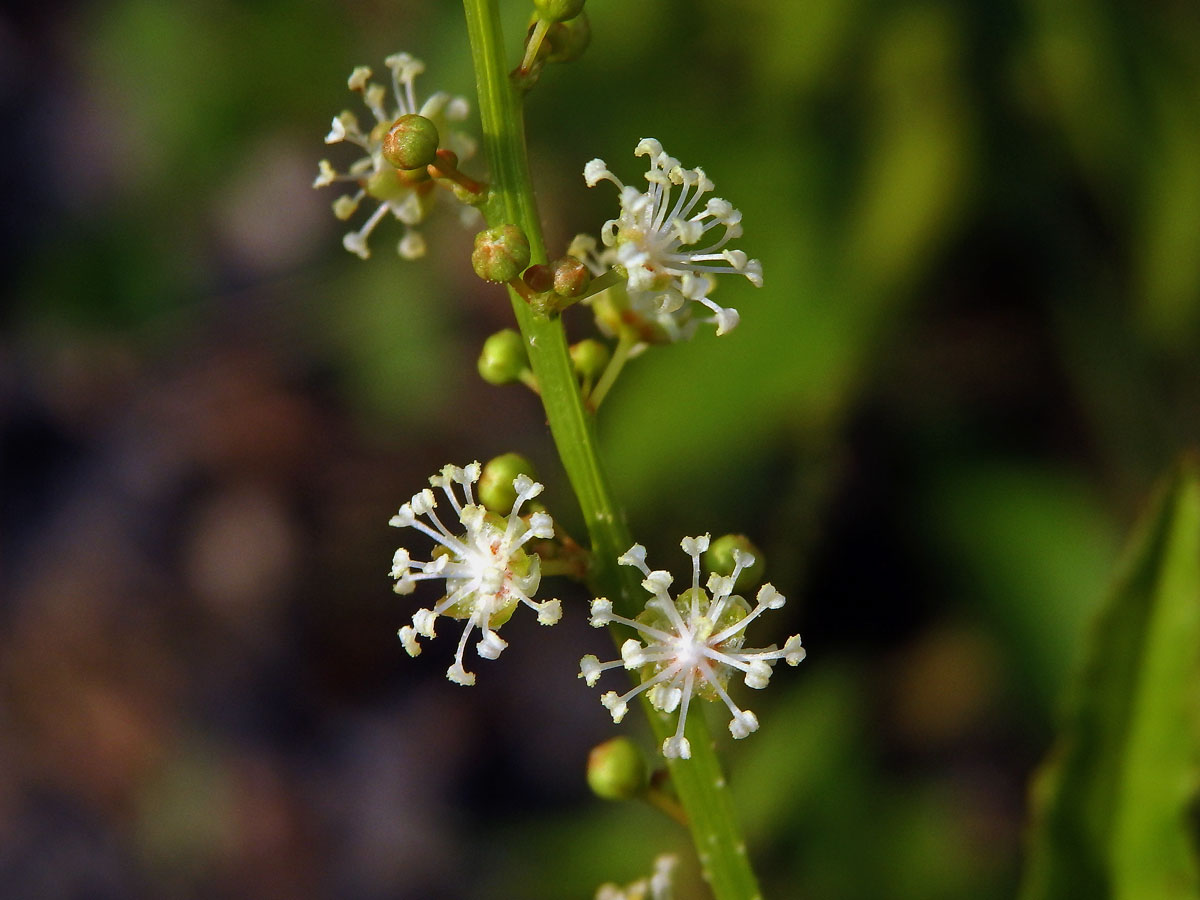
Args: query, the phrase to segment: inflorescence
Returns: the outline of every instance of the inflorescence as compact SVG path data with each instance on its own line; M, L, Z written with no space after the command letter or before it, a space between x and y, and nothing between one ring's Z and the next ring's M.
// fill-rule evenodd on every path
M464 668L463 656L470 634L478 628L482 636L476 645L478 656L495 660L508 644L496 633L521 603L535 610L540 624L553 625L561 618L561 604L556 598L539 603L532 599L539 587L541 575L539 556L525 548L531 539L553 539L554 533L552 518L541 510L522 515L522 506L542 492L543 486L521 473L512 482L516 497L507 517L490 511L475 501L473 486L480 480L481 466L477 461L464 468L448 465L429 479L431 488L440 488L465 533L456 534L447 528L435 512L438 500L430 487L413 496L388 523L395 527L412 527L437 542L430 562L414 561L404 546L395 551L391 572L397 594L412 593L418 581L445 579L445 596L431 609L421 608L412 616L412 625L402 627L398 634L407 652L414 657L421 652L419 637L434 638L438 615L467 620L446 677L461 685L473 685L476 676Z
M659 326L670 341L689 337L695 329L689 300L711 309L718 336L735 328L739 319L736 309L719 306L710 296L718 273L743 274L754 286L762 286L762 266L743 252L726 246L742 235L741 213L719 196L702 200L715 186L701 168L684 169L676 159L666 154L657 139L645 138L638 143L634 155L648 157L651 165L645 176L649 186L644 192L619 180L601 159L592 159L583 170L589 188L606 179L620 190L620 212L617 218L607 221L601 231L602 251L589 235L577 237L569 252L589 264L597 275L611 265L625 277L631 312Z
M370 81L371 69L363 66L355 68L348 80L348 88L361 94L364 103L375 119L373 126L364 132L353 111L345 110L334 118L325 143L349 142L360 147L367 154L351 164L346 174L337 172L328 160L322 160L313 187L322 187L341 182L357 184L358 191L338 198L333 205L335 215L343 221L352 217L364 199L371 198L378 204L362 227L345 235L342 242L346 249L364 259L369 258L368 238L388 211L405 226L405 232L398 244L398 253L407 260L424 256L426 246L423 237L413 228L426 218L437 198L436 184L424 168L405 170L397 168L385 158L384 140L396 120L405 115L418 114L432 122L444 137L443 143L461 159L469 158L475 151L475 141L463 132L449 129L450 124L464 120L470 111L467 100L441 92L434 93L423 103L418 103L414 87L415 78L425 70L425 63L405 52L388 56L385 62L390 71L395 108L390 111L386 108L387 91L384 86Z
M590 623L597 628L616 622L632 627L639 635L623 642L620 660L602 663L592 654L581 659L580 674L591 687L605 670L621 667L641 673L641 684L622 695L610 690L600 697L615 722L621 722L631 698L646 690L650 703L664 714L679 710L677 732L663 742L662 751L667 758L690 758L691 747L683 732L692 697L723 701L733 716L728 726L734 738L742 739L760 727L754 712L737 707L726 689L733 670L743 672L746 685L759 690L767 686L775 662L782 659L794 667L806 656L799 634L789 637L782 648L743 649L745 627L765 610L782 608L786 599L769 583L759 588L754 609L733 590L739 574L755 562L750 554L734 549L734 569L730 575L710 574L704 590L700 586L701 555L709 548L710 536L684 537L681 546L692 559L692 586L672 599L668 590L673 580L669 572L647 568L645 547L636 544L617 560L620 564L638 567L645 577L641 585L652 595L636 620L615 614L610 599L596 598L592 604Z
M677 858L671 855L662 855L655 860L654 873L649 879L640 879L623 888L611 883L602 885L598 890L594 900L671 900L673 871L678 863Z

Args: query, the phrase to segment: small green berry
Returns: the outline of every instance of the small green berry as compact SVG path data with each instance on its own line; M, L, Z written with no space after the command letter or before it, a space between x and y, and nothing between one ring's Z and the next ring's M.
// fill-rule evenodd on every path
M515 224L507 224L494 228L490 228L476 234L471 260L474 270L479 277L490 282L505 283L518 276L529 264L531 253L529 243L522 230Z
M587 768L587 781L593 792L601 798L612 800L632 799L642 795L646 790L648 783L647 769L642 754L635 744L627 738L617 737L598 745L590 751Z
M489 510L499 513L505 513L512 509L517 497L517 493L513 485L514 479L522 474L535 479L535 471L531 462L513 451L494 458L484 466L478 486L478 495L481 503Z
M534 6L539 17L550 22L560 22L577 17L582 11L586 0L534 0Z
M572 364L577 376L590 381L597 379L603 372L607 366L611 357L610 351L607 345L596 339L586 339L572 345L569 349Z
M382 143L382 151L384 158L397 169L410 170L427 166L435 160L440 140L437 128L431 120L417 114L406 114L397 119L384 137Z
M504 329L488 337L485 342L477 362L478 371L484 380L495 385L509 384L518 380L523 372L529 368L529 364L524 340L518 332L512 329Z
M758 585L762 580L765 564L764 555L745 535L735 534L726 534L712 541L709 548L704 555L704 564L707 570L722 575L731 575L736 567L735 551L748 555L753 561L741 570L734 584L734 592L746 592Z

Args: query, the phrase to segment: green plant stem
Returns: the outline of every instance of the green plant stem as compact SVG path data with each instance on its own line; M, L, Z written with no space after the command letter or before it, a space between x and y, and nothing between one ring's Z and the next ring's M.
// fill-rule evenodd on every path
M620 333L617 345L610 360L595 387L588 395L587 403L593 412L597 410L623 368L630 356L631 351L638 342L639 336L633 329L623 328Z
M592 417L586 411L572 370L564 331L560 319L535 315L526 302L510 289L510 299L526 344L553 439L579 503L591 541L593 566L588 578L594 590L608 596L621 613L631 616L640 611L645 594L637 570L617 565L616 559L633 544L624 516L614 501L598 453ZM490 192L482 208L489 227L509 223L520 225L529 240L533 264L547 261L527 160L521 99L509 80L497 0L463 0L476 76L484 144L491 175ZM693 756L690 760L667 760L672 782L684 809L703 869L717 900L760 900L761 895L736 823L732 802L703 717L694 713L685 725ZM659 743L674 732L672 718L660 714L642 702Z

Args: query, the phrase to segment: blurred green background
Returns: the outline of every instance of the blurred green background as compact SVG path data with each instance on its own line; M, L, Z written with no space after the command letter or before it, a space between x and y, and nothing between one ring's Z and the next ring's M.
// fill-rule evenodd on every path
M614 732L605 710L574 675L581 653L611 654L604 635L586 628L585 594L564 582L565 622L545 634L519 615L504 632L513 647L467 691L443 680L450 639L410 661L393 635L414 607L389 591L390 514L441 465L517 450L537 460L555 518L581 531L535 400L521 389L485 386L473 369L482 338L512 321L506 299L464 265L471 235L445 215L427 228L431 258L408 264L389 253L400 227L385 221L366 264L342 251L330 193L309 188L321 156L344 168L354 154L321 144L331 116L357 101L344 87L350 70L404 48L429 63L417 87L474 96L461 9L454 3L117 2L30 4L0 13L0 105L4 112L0 383L0 883L13 898L590 898L598 883L647 875L654 854L675 847L685 856L682 897L702 897L684 835L649 810L590 799L582 778L587 749ZM769 898L995 898L1012 896L1018 878L1028 776L1048 747L1085 626L1112 575L1118 546L1158 474L1197 437L1200 404L1200 13L1193 4L1042 0L952 2L592 0L593 46L578 63L549 69L529 99L530 152L552 253L617 213L611 186L584 187L582 164L599 155L628 183L641 177L634 143L653 135L687 166L701 165L744 215L743 249L764 262L766 287L723 283L717 299L742 311L737 331L647 353L631 364L603 409L601 429L616 488L654 565L682 570L682 534L745 531L768 553L768 576L791 600L759 644L801 630L810 658L754 700L763 731L729 750L731 778ZM514 63L528 7L506 1ZM592 333L582 310L567 323L575 338Z

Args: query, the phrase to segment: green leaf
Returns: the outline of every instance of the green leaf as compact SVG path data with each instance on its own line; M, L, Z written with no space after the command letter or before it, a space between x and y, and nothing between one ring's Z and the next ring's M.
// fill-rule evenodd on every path
M1071 897L1169 900L1200 897L1196 807L1200 778L1200 461L1191 457L1178 466L1139 525L1127 553L1117 584L1090 635L1084 667L1075 685L1064 730L1033 786L1034 817L1021 900Z

